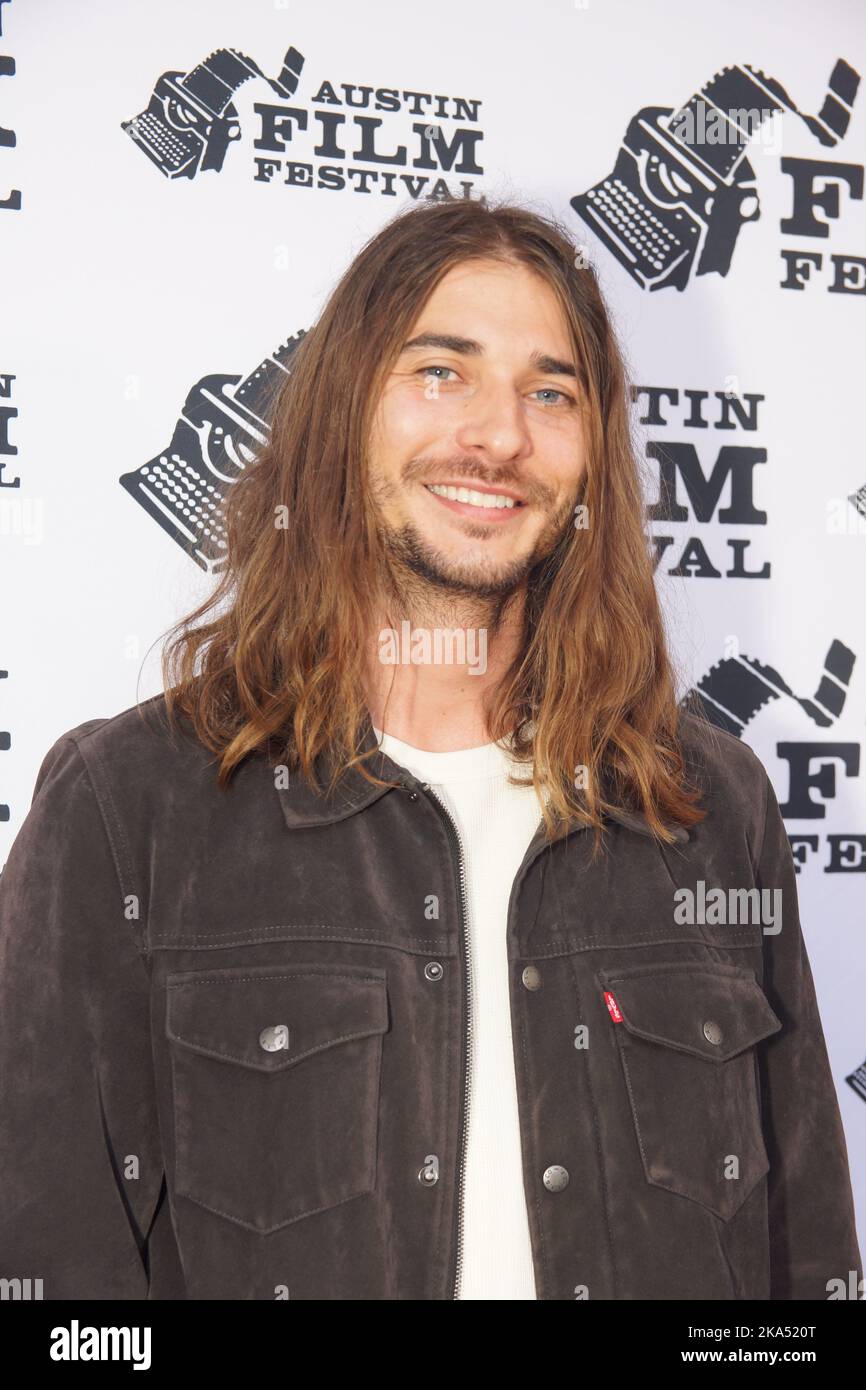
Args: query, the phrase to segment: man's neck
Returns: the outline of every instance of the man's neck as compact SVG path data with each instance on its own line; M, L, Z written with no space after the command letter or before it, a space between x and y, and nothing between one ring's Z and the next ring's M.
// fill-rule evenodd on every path
M507 602L432 596L414 597L411 605L401 602L383 604L368 645L366 693L373 726L412 746L430 751L453 751L480 746L491 741L484 713L484 701L501 680L518 653L523 636L524 592L511 596Z

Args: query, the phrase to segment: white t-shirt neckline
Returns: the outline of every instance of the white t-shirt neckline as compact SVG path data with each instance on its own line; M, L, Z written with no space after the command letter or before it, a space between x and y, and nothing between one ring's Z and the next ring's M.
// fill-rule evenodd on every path
M531 765L517 762L495 742L461 750L435 751L420 749L374 727L373 731L382 751L421 780L431 784L477 781L502 776L504 769L531 783Z

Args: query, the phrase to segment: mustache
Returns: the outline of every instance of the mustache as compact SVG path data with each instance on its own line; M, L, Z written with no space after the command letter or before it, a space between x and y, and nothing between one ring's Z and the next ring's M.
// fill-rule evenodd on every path
M452 458L440 460L418 458L409 461L402 470L402 481L406 484L418 482L425 483L436 483L454 478L469 481L477 481L489 487L513 487L527 502L549 508L555 501L555 490L539 480L526 477L518 468L508 465L494 469L476 459L465 459Z

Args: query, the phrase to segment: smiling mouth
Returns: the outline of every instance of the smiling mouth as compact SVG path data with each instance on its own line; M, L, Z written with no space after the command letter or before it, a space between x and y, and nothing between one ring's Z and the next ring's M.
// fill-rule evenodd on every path
M484 491L464 486L443 484L424 484L426 490L447 504L458 507L464 514L484 514L486 520L504 520L526 505L520 498L508 492Z

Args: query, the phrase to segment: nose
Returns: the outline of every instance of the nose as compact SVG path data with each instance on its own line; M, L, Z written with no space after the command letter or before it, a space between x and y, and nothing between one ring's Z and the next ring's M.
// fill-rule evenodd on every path
M518 458L531 451L531 440L524 413L522 397L513 385L506 381L489 380L476 386L463 400L455 436L456 444L467 451L482 450L491 460L506 461Z

